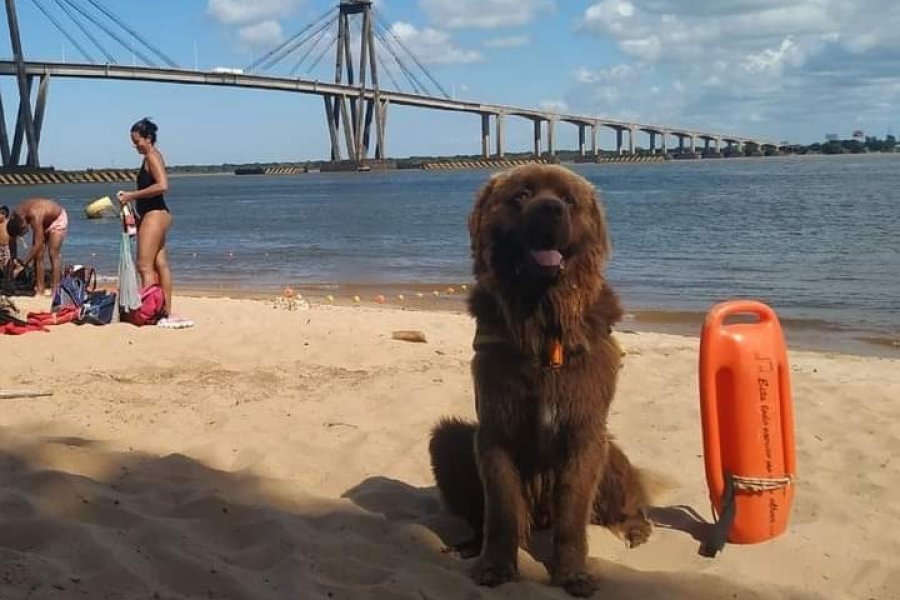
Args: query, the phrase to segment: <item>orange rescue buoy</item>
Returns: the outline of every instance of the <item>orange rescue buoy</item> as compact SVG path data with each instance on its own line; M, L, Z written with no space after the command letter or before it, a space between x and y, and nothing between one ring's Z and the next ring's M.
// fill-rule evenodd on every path
M783 335L777 315L768 305L754 301L735 300L717 304L707 314L701 333L699 370L701 414L706 478L718 525L703 554L714 555L724 546L726 537L729 542L743 544L761 542L785 532L793 499L796 470L794 426L789 367Z

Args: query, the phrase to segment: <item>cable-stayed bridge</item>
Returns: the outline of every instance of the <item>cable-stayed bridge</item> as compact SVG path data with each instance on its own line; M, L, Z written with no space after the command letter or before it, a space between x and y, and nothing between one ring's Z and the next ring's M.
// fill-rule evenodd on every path
M16 77L19 99L13 135L8 134L5 111L0 97L0 151L4 168L23 165L34 168L40 167L39 145L52 78L68 78L147 81L181 84L246 88L319 95L322 99L332 159L358 162L386 158L387 118L391 105L469 113L481 118L481 155L502 157L506 151L504 127L509 116L533 121L535 156L556 153L555 134L557 122L577 126L580 154L598 154L600 129L614 130L617 153L636 153L638 135L648 136L650 153L669 153L669 141L676 141L678 151L696 152L701 144L704 151L718 153L724 146L778 147L775 143L762 139L655 124L620 121L593 115L569 114L496 104L458 100L451 97L430 72L372 6L372 0L341 0L318 18L244 68L203 70L183 68L97 0L28 0L79 53L84 62L54 62L26 60L23 51L15 0L5 0L13 60L0 60L0 75ZM328 56L334 61L333 76L324 81L312 76ZM124 51L133 64L123 64L116 57Z

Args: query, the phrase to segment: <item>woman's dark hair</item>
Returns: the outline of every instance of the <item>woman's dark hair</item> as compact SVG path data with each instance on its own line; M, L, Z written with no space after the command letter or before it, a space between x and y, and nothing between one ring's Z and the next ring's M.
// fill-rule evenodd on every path
M8 235L14 237L22 236L26 231L27 222L18 214L14 212L6 224L6 230Z
M132 125L130 132L137 133L143 138L149 138L152 144L155 144L157 139L156 133L158 129L157 125L148 118L145 117Z

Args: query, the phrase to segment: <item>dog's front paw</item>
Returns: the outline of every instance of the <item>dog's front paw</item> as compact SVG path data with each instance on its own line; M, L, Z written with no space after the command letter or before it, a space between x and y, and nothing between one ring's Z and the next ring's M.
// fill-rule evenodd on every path
M578 572L564 577L554 578L553 584L561 587L569 594L576 597L587 597L592 595L597 588L597 585L593 577L584 572Z
M472 572L473 579L480 585L491 587L495 587L513 580L517 575L517 569L515 564L506 562L498 562L487 560L481 557L476 564Z
M652 524L648 518L643 514L639 514L628 517L621 522L611 526L610 529L619 537L628 543L630 548L634 548L646 542L649 538L652 532Z

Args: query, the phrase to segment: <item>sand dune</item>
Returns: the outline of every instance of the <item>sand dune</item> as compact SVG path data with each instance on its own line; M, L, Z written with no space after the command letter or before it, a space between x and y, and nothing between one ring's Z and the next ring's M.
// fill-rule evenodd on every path
M178 308L197 322L195 329L175 331L117 325L99 328L64 325L49 333L0 338L4 389L36 388L54 392L48 397L0 401L0 598L565 598L564 592L546 586L546 541L539 536L530 552L521 552L521 580L492 590L475 586L466 574L470 562L441 551L444 545L467 536L466 526L442 510L429 472L426 436L440 415L473 415L468 365L473 327L468 316L446 312L315 306L312 310L286 311L262 301L181 297ZM658 528L649 543L631 551L602 527L590 528L591 568L601 580L600 599L896 598L900 592L900 463L900 421L896 401L900 394L900 360L791 352L800 477L789 533L773 541L751 546L730 546L715 560L697 555L710 518L703 470L696 377L698 339L649 333L618 333L628 351L610 427L637 464L649 466L675 485L652 512ZM429 342L416 344L390 339L394 329L421 329Z

